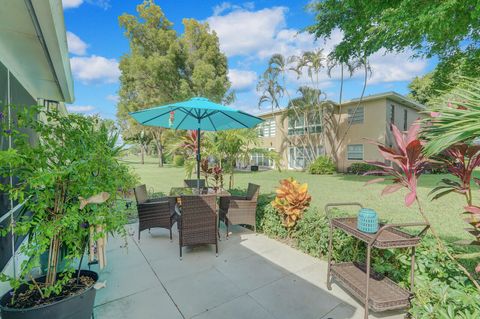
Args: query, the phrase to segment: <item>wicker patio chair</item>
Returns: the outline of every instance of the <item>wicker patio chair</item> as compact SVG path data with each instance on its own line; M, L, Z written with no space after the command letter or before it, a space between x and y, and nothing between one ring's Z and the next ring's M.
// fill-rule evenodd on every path
M172 227L178 217L175 211L175 207L176 199L173 197L164 197L152 199L148 199L146 185L140 185L135 188L134 191L137 202L137 208L139 221L138 238L140 242L140 232L146 229L150 230L152 228L164 228L170 230L170 240L172 240Z
M197 188L197 179L185 179L184 182L184 186L186 187L193 188ZM205 188L206 183L205 179L201 179L199 180L200 188Z
M223 221L226 224L227 238L229 233L229 225L248 225L253 226L254 231L256 232L256 209L260 186L249 182L246 196L233 196L220 198L219 213L219 220Z
M216 250L216 254L218 257L218 237L217 239L218 228L216 210L216 195L196 195L194 196L181 196L181 201L182 205L181 214L178 221L179 235L180 259L182 259L182 248L186 246L192 246L204 244L210 244L215 245Z

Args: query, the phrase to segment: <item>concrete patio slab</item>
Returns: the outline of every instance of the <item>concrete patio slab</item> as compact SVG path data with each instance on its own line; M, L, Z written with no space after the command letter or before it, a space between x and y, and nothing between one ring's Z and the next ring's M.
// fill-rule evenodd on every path
M155 288L150 289L107 303L95 308L95 318L102 318L129 319L135 318L148 319L158 319L161 313L163 318L174 319L181 319L183 318L163 287L160 286Z
M232 300L242 294L240 288L233 283L217 269L211 267L211 269L186 276L165 283L165 287L175 301L183 315L188 318L201 313L215 307Z
M129 225L128 229L127 251L123 238L110 238L107 251L108 266L100 272L100 281L107 281L107 288L99 290L97 294L95 311L96 319L139 318L156 318L271 319L359 319L363 318L363 307L358 301L334 283L331 292L326 289L326 262L304 254L284 244L242 228L236 227L232 229L233 234L226 241L224 229L221 230L222 239L219 243L219 256L215 257L214 246L201 246L193 248L183 248L183 260L179 260L178 234L174 231L173 242L169 240L168 230L156 229L142 232L140 241L137 240L137 225ZM405 315L401 312L371 313L370 318L400 319ZM93 265L92 270L99 270Z
M196 319L224 319L228 318L245 319L276 319L257 303L254 299L247 295L243 295L235 299L219 306L194 317Z
M232 281L239 287L246 292L254 290L281 278L287 275L288 271L272 263L257 255L253 255L251 256L232 263L228 263L217 266L217 269Z
M328 313L343 301L327 291L320 288L294 275L290 275L279 280L260 289L254 291L248 294L251 296L278 319L289 319L293 318L300 319L319 318ZM345 319L350 317L340 317L337 319Z

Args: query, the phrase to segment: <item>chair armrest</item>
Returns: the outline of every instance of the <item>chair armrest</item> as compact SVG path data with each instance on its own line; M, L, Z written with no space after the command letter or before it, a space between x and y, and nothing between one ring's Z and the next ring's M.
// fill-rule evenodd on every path
M137 205L138 212L150 211L154 210L157 211L171 211L172 208L169 200L164 200L162 201L149 202L138 204Z
M224 210L224 211L228 210L230 201L233 200L246 200L246 196L242 196L234 195L232 196L224 197L220 197L219 206L220 210Z
M256 209L257 203L256 201L241 199L232 199L234 200L230 200L228 209L230 210L241 209Z

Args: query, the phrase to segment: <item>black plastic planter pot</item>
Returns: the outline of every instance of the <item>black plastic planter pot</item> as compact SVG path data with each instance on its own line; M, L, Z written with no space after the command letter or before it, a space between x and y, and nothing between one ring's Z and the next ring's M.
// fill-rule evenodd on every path
M58 301L47 305L23 309L10 308L6 306L10 299L10 295L11 291L1 297L0 302L1 318L4 319L90 319L92 316L96 291L92 285L91 287L79 294ZM98 279L98 274L92 271L81 270L81 275L91 277L96 282ZM46 278L42 277L37 280L40 282Z

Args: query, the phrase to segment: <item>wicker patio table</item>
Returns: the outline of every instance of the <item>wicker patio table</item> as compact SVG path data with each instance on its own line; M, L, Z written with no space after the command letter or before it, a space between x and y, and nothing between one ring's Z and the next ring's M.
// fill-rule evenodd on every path
M420 243L421 237L429 227L429 224L423 223L380 224L379 230L373 234L362 232L357 229L357 217L331 218L331 209L340 206L356 206L363 208L360 203L332 203L325 206L325 212L330 221L327 284L328 289L331 290L331 282L333 278L353 295L363 302L365 310L364 318L368 319L369 309L377 312L409 307L414 285L415 247ZM375 273L371 268L371 248L385 249L400 248L411 248L411 267L410 290L404 289L385 276ZM335 228L366 243L367 249L366 263L354 262L335 263L332 259L333 243L333 232ZM415 235L404 232L398 227L413 227L422 226L422 230Z

